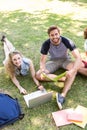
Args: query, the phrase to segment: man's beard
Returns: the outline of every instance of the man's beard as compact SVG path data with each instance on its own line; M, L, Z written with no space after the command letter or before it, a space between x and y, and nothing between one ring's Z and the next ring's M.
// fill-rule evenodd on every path
M55 38L51 40L54 45L58 43L59 43L60 39L60 37L56 38ZM54 40L57 39L56 41Z

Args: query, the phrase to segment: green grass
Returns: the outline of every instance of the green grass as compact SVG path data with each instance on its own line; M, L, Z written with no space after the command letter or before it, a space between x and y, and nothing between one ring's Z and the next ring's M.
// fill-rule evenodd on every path
M21 8L7 11L3 10L0 11L0 31L1 33L5 33L8 39L13 43L17 50L21 51L25 56L31 58L33 61L36 71L39 69L40 51L41 44L48 38L47 31L48 27L53 24L57 25L61 28L61 32L63 36L66 36L72 39L75 43L81 52L84 52L83 47L84 40L83 37L83 31L86 26L87 28L87 15L84 13L87 12L87 2L84 0L83 1L79 0L78 1L70 0L71 1L63 0L57 1L55 2L52 0L47 1L45 0L45 4L49 5L50 6L44 6L44 9L40 9L42 5L42 0L38 0L36 5L38 8L32 12L33 11L27 11ZM57 111L58 109L55 96L56 92L60 92L61 90L50 82L44 82L42 83L47 90L48 91L54 91L52 101L32 109L28 109L24 101L23 96L19 94L19 92L5 73L4 68L2 62L4 59L3 46L1 42L0 44L0 89L3 89L3 91L8 91L11 96L16 97L19 99L20 103L25 114L25 116L23 120L17 122L13 125L8 126L3 129L6 130L81 130L81 128L73 124L71 125L63 126L59 128L57 128L53 120L52 116L52 112ZM68 94L66 98L66 102L64 103L63 108L65 109L73 107L74 108L78 106L76 105L82 105L86 107L87 107L87 77L78 74L72 86L71 90ZM36 91L36 87L31 77L31 75L29 75L25 77L18 77L19 80L22 85L28 92L29 93ZM65 8L65 4L66 4L69 3L71 8L66 7L66 10ZM56 72L56 74L58 74L64 70L59 70L61 71ZM87 130L87 126L86 125L85 130ZM55 3L53 5L52 2L54 2ZM62 9L61 11L57 9ZM36 0L32 0L33 2ZM51 3L52 5L51 7L50 5ZM29 7L31 8L30 4ZM64 9L63 7L64 4Z

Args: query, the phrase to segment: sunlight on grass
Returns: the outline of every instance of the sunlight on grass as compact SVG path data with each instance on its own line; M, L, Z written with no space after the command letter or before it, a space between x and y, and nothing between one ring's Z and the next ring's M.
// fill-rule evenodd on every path
M51 13L60 14L62 15L71 14L72 19L75 20L83 20L83 18L87 19L87 8L83 8L83 5L82 7L77 4L74 2L64 2L57 0L50 1L44 0L31 0L33 1L26 0L26 3L25 0L21 0L21 2L18 0L4 0L2 1L0 0L0 11L12 11L20 9L22 11L33 13L38 13L37 11L47 10L48 8L50 14Z
M69 99L68 101L67 99L67 103L70 107L74 102L74 100L73 99Z
M31 120L33 121L33 125L41 125L43 121L41 118L37 117L35 119L35 117Z
M59 26L62 35L66 37L70 38L75 42L77 47L81 53L82 57L85 57L83 45L84 43L83 31L86 26L87 26L87 3L83 2L79 3L80 0L69 0L71 1L65 0L0 0L0 18L1 16L0 25L0 33L6 34L7 38L11 41L18 51L19 50L26 57L32 59L36 72L39 68L40 55L40 51L41 45L46 38L48 38L47 31L47 29L49 26L54 24ZM80 128L74 125L70 125L59 128L56 128L55 122L53 120L52 116L52 112L58 111L59 109L56 100L56 93L59 92L59 94L62 90L62 89L56 86L55 86L53 82L41 82L41 83L45 88L48 92L53 90L53 96L51 101L45 104L44 104L32 109L27 108L27 107L23 99L23 95L19 95L19 91L11 81L9 77L5 72L4 66L3 66L2 62L4 59L3 46L1 42L0 47L0 80L0 87L1 91L8 91L13 97L18 98L21 105L22 106L25 117L24 119L18 122L17 122L13 125L7 127L3 130L60 130L80 130ZM78 74L75 80L71 90L68 94L66 98L66 102L63 105L63 109L70 108L74 108L79 104L85 106L87 106L87 100L86 102L87 96L87 87L86 80L87 82L87 77ZM24 77L20 76L16 76L20 84L21 85L30 93L37 90L37 86L34 83L32 78L30 74L29 75ZM54 73L58 75L64 71L65 70L60 70Z
M3 73L4 69L4 67L0 66L0 73Z
M0 67L0 70L3 70L4 67Z

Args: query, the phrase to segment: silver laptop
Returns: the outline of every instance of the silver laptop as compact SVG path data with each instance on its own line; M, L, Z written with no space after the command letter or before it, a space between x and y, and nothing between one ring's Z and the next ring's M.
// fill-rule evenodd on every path
M34 92L33 92L29 94L23 96L26 103L29 108L32 108L47 102L51 100L52 98L52 96L53 92L51 91L52 92L48 92L45 90L41 91L39 90Z

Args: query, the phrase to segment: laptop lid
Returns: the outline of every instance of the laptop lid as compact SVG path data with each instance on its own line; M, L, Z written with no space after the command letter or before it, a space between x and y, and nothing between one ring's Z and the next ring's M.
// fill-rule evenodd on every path
M26 103L29 108L32 108L45 103L51 100L52 98L53 91L52 93L52 91L50 92L45 91L47 90L41 91L39 90L30 94L26 95L23 96Z

